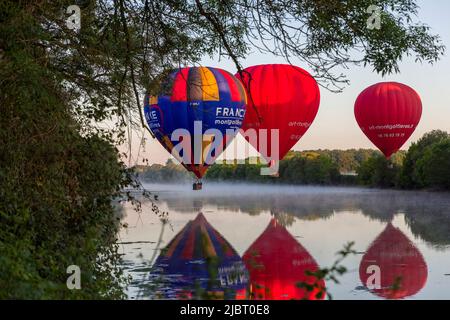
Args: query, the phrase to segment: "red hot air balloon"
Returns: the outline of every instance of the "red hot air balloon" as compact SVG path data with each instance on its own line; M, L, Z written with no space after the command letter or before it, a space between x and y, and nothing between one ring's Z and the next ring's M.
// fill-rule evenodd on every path
M423 288L427 280L427 265L422 255L412 242L398 229L389 223L386 228L375 240L364 255L360 264L359 273L362 283L378 296L389 299L401 299L415 294Z
M242 75L236 74L246 89L248 98L246 115L241 130L255 129L258 141L246 138L260 153L267 161L274 160L281 160L286 154L299 140L305 133L311 125L318 111L320 100L320 93L318 85L314 78L306 71L293 65L277 64L269 64L249 67L243 70ZM279 129L279 142L279 154L277 158L273 153L274 149L272 140L271 129Z
M420 120L422 112L422 106L420 97L415 90L410 87L400 83L392 82L385 82L373 85L364 90L358 97L356 101L354 110L356 119L358 124L367 137L380 149L387 158L399 150L412 134L416 128Z
M325 285L323 280L317 281L315 277L306 275L306 271L314 272L318 270L318 266L313 258L302 245L297 242L295 238L291 236L285 228L272 219L265 231L259 237L244 254L243 259L250 274L251 294L254 299L277 300L307 299L311 300L316 299L324 299ZM312 285L318 281L316 288L309 292L305 289L298 286L301 283Z

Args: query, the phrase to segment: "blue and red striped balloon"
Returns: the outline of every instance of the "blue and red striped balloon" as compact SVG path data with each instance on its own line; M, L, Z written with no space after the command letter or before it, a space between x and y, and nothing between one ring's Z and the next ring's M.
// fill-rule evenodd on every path
M144 105L146 119L151 130L165 149L172 153L174 146L182 140L172 136L176 129L185 129L191 138L191 145L190 154L186 155L185 150L174 154L185 167L199 178L203 176L208 168L232 140L241 126L245 115L246 103L246 93L240 81L230 73L221 69L209 67L191 67L179 69L171 73L162 86L158 96L146 95ZM202 140L200 148L194 149L195 124L201 121L201 136ZM221 135L208 133L208 129L217 129ZM213 143L218 143L222 147L211 150ZM197 156L201 148L201 157L195 157L194 152ZM221 142L216 140L222 138Z

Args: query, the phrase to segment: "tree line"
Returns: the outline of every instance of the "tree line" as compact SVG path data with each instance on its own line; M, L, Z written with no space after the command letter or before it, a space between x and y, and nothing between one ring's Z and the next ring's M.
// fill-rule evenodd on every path
M439 130L434 130L426 134L416 142L411 145L401 161L389 161L379 154L370 158L361 165L358 170L359 182L365 185L384 187L394 187L408 189L419 189L423 188L432 189L450 189L450 137L449 133Z
M204 180L217 181L234 181L268 183L308 184L321 185L361 185L374 187L416 189L424 188L431 189L450 189L450 136L447 132L436 130L426 134L410 147L408 151L399 151L388 160L378 151L370 149L295 151L290 151L280 163L278 177L264 176L260 175L260 169L266 165L255 159L246 159L244 163L218 162L210 167ZM169 159L165 165L155 164L147 167L143 166L136 168L141 179L151 182L162 182L191 181L193 176L182 166Z

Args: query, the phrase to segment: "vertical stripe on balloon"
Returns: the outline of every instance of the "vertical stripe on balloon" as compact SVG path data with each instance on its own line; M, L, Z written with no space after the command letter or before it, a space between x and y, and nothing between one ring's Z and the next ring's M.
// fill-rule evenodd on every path
M208 68L204 67L200 67L199 70L201 76L201 80L202 98L203 101L219 101L219 90L217 82L213 74Z
M233 80L237 78L235 78L225 70L218 70L219 72L224 78L226 82L230 92L231 96L231 101L244 101L243 96L239 90L238 82Z
M150 96L149 99L149 105L156 105L158 104L158 100L157 96Z
M201 75L199 69L200 68L194 67L189 69L188 79L187 86L187 95L188 101L201 101L203 97L202 82Z
M205 224L201 224L203 225L200 225L201 233L201 240L200 244L202 247L203 252L206 257L216 257L217 255L216 251L214 247L211 239L206 229L206 228Z
M187 87L189 71L189 68L183 68L178 71L175 77L171 99L172 103L174 101L187 101Z
M184 235L188 234L190 229L191 229L192 224L191 220L177 235L168 245L166 248L166 251L162 255L169 258L173 256L177 248L180 248L179 244L184 242L180 241L186 236Z

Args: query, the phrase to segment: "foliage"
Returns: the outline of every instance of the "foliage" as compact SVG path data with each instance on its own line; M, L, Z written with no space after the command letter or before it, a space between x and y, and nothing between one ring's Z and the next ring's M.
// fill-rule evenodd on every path
M404 164L399 177L399 185L404 188L413 188L434 187L449 188L448 185L449 178L448 174L450 162L448 155L445 150L446 141L449 141L450 135L446 132L439 130L435 130L426 134L409 148L404 160ZM435 147L436 144L442 143L444 144L440 147ZM435 156L434 152L439 152ZM432 175L440 175L435 177Z
M331 281L337 284L340 283L338 278L346 273L347 273L347 269L342 263L345 258L350 255L354 255L358 253L353 249L354 242L350 242L343 246L345 247L337 253L338 257L330 267L326 268L321 268L316 271L307 271L305 272L307 276L311 276L316 280L312 284L300 282L296 284L299 288L303 288L308 291L311 292L315 290L319 290L318 291L316 298L320 299L325 296L330 300L334 299L328 289L321 284L323 282L328 283Z
M170 158L165 165L155 164L150 165L152 166L136 166L135 170L142 181L155 182L153 183L163 182L165 183L170 182L191 181L192 179L190 174L182 165L178 165L174 163Z
M179 1L185 3L182 11L174 10L179 8L178 1L170 1L165 10L181 14L180 18L189 21L188 16L196 17L197 8L200 13L199 20L206 32L216 32L215 38L209 39L211 47L218 47L219 51L230 58L239 66L239 59L244 58L252 47L257 47L262 53L271 53L283 57L288 61L295 57L306 63L313 71L315 77L328 87L340 90L347 81L342 74L335 74L335 67L351 64L362 64L371 66L376 72L384 74L399 71L398 62L404 55L413 55L417 61L433 62L442 54L444 49L438 37L429 33L429 26L413 21L419 7L414 0L379 0L369 3L363 0L353 1L328 0L324 1L310 0L301 1L291 0L267 1L196 1ZM371 4L380 7L381 21L379 30L368 28L369 15L366 10Z
M309 184L328 184L337 183L339 176L337 166L333 163L329 157L309 152L311 153L298 153L288 159L280 161L279 176L277 179L270 176L263 176L259 173L264 164L249 164L248 162L244 164L217 164L212 166L207 172L206 179L223 181L232 180L258 182L288 183Z
M445 189L450 189L450 138L447 138L430 146L430 147L426 149L422 157L416 162L416 169L420 174L420 184L425 187Z
M357 168L366 160L370 157L377 153L374 149L350 149L348 150L316 150L311 152L313 152L330 157L332 161L338 165L338 168L341 173L349 173L356 172ZM288 155L297 153L291 151Z
M446 132L438 130L434 130L426 134L409 148L406 154L398 153L393 156L391 160L387 160L381 155L374 156L363 162L358 170L358 174L360 182L365 185L384 187L399 187L407 189L425 188L434 189L450 190L450 135Z
M341 184L357 184L354 174L363 162L379 152L369 149L353 149L351 150L320 150L297 152L299 151L290 151L280 163L278 178L267 176L261 176L260 171L265 165L253 159L246 159L244 163L217 163L210 167L204 179L210 180L227 181L244 181L264 183L316 184L326 185ZM192 179L183 166L171 164L170 166L153 165L140 167L140 177L145 181L169 182L174 180L183 181ZM400 151L399 158L403 154Z
M112 201L122 187L130 183L128 172L120 161L118 152L106 136L91 128L84 126L71 107L77 104L73 91L64 82L64 77L54 69L56 61L51 62L44 44L52 38L45 28L43 18L35 5L24 2L2 2L0 35L2 52L0 75L0 109L0 169L0 299L73 299L124 298L123 287L127 282L119 266L120 257L116 243L116 236L119 226L119 217ZM81 270L81 290L68 290L66 267L77 264ZM90 119L103 116L95 111ZM100 109L106 114L108 109Z
M263 183L279 183L329 185L362 185L374 187L391 188L401 187L409 189L418 188L450 189L450 157L449 153L450 135L445 132L437 130L425 134L417 143L413 143L408 151L399 151L388 160L378 151L367 149L338 150L290 151L280 163L278 177L260 176L260 169L266 165L246 159L245 163L215 163L207 172L205 179L219 181L243 181ZM149 167L141 167L143 180L163 182L178 180L189 180L189 175L182 166L172 164L168 166L153 165Z
M358 171L358 177L360 182L365 185L376 187L394 187L399 170L399 166L391 161L386 159L382 154L378 154L375 156L373 156L366 161L362 163Z
M323 155L313 152L306 152L301 154L297 154L285 162L281 160L280 167L280 176L282 181L294 183L315 184L331 184L337 182L339 175L337 167L328 156Z
M123 298L122 287L126 280L118 266L119 256L115 242L119 224L111 199L123 182L123 168L117 161L117 151L110 144L95 136L83 138L71 127L71 123L59 122L53 134L48 134L48 129L55 126L54 122L42 116L41 122L21 121L20 126L25 126L21 136L9 134L14 130L14 118L2 116L2 129L0 135L3 142L1 151L0 218L2 229L0 233L0 298L44 299L55 298ZM35 99L19 106L12 105L9 114L20 115L24 118L36 108L42 113L45 105L41 103L41 97L34 95ZM66 286L66 268L70 265L80 265L82 290L68 290ZM14 92L25 98L28 92ZM26 143L17 144L18 137Z

